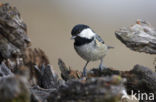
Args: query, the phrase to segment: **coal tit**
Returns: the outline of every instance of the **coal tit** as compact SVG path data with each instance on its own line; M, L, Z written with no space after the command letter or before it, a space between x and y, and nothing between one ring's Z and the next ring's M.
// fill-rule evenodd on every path
M79 56L80 56L85 60L87 61L83 69L83 76L86 76L87 72L87 69L86 68L88 63L91 61L101 60L99 67L100 70L102 70L103 66L103 59L105 55L106 55L109 48L113 48L112 47L108 47L104 42L99 35L98 35L87 25L81 24L77 24L79 25L74 26L71 32L72 36L72 38L70 38L75 40L74 45L74 47Z

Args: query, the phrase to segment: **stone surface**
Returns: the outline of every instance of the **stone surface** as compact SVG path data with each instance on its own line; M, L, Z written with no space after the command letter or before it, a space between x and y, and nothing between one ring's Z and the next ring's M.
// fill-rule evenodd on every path
M15 7L12 7L8 4L1 4L0 7L0 53L1 57L5 58L9 58L13 56L12 55L17 53L20 54L21 52L21 50L23 50L29 46L30 46L30 40L28 36L27 35L27 29L26 24L25 24L20 16L19 12L18 11Z
M132 50L140 52L143 52L151 54L156 54L156 31L152 26L151 24L146 21L139 19L138 19L136 23L136 24L133 25L129 27L123 27L119 29L119 30L115 32L116 37L124 44L129 48Z

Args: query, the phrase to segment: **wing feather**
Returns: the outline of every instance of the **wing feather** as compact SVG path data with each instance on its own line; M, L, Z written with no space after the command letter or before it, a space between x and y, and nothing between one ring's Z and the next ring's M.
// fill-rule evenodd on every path
M102 38L98 35L96 33L96 40L97 40L102 43L104 44L104 42Z

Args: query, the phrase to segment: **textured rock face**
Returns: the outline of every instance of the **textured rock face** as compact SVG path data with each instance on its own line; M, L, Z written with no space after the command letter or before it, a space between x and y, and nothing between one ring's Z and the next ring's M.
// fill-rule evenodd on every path
M114 77L93 78L89 79L85 81L86 80L70 80L65 83L65 85L63 85L56 90L56 91L51 93L48 98L48 102L119 102L123 93L122 93L124 89L123 85L122 80L118 80L118 79L122 79L118 76L112 76ZM116 82L113 81L116 80Z
M27 29L26 24L25 24L20 16L19 12L18 11L15 7L12 7L7 4L1 4L0 7L0 53L1 57L8 58L10 58L12 54L19 53L24 49L28 47L29 45L30 47L30 40L27 35L26 32L27 34Z
M134 23L134 25L130 27L124 27L119 29L121 30L116 31L115 34L117 38L129 48L135 51L148 53L151 54L156 54L156 31L151 25L151 24L146 21L145 21L138 19L136 23L135 25Z
M120 102L123 95L127 95L125 90L130 93L131 90L145 92L153 92L156 96L156 73L151 71L150 69L139 65L135 66L131 71L125 71L113 70L109 68L100 71L98 67L89 71L86 78L82 77L82 72L78 71L72 69L67 67L65 63L59 58L58 64L61 72L62 79L60 79L51 66L47 57L43 50L39 49L26 48L30 45L30 41L26 34L26 26L23 22L16 8L11 7L7 4L0 4L0 65L0 102ZM149 42L155 45L155 32L150 26L147 22L139 21L132 28L128 28L120 30L122 32L116 32L117 37L122 37L120 39L133 49L139 51L146 51L151 53L149 50L151 47L153 52L155 47L148 46ZM137 43L142 44L147 43L147 49L143 48L145 46L135 45ZM154 101L149 101L143 100L142 102L156 102ZM126 77L127 81L124 81ZM147 32L147 34L143 33ZM129 41L129 43L125 42ZM134 44L133 46L132 41Z
M4 75L0 77L0 102L30 102L30 92L28 86L28 82L25 76L15 75L12 73L8 73L10 74L2 74ZM6 70L5 72L7 72ZM1 73L3 73L2 71Z

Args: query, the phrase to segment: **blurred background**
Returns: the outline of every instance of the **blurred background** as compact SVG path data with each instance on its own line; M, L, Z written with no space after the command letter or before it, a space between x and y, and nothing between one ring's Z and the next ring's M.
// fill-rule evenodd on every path
M28 35L32 41L32 47L39 48L43 49L48 56L50 60L50 62L53 66L56 71L59 71L57 63L58 58L62 58L66 64L75 69L81 70L86 62L78 56L73 47L73 42L74 41L70 40L71 34L71 29L77 24L86 24L90 26L94 31L102 37L107 45L115 46L115 49L109 51L108 55L105 57L104 62L105 65L110 67L117 68L121 70L128 70L132 68L136 64L140 64L149 67L154 70L153 62L156 55L150 55L142 53L132 51L123 45L115 36L114 32L123 26L129 26L135 23L136 19L140 18L149 21L156 29L156 1L154 0L0 0L4 3L9 2L12 6L16 6L20 12L22 17L27 25L28 29ZM99 65L99 61L93 62L88 65L88 68L96 67Z

